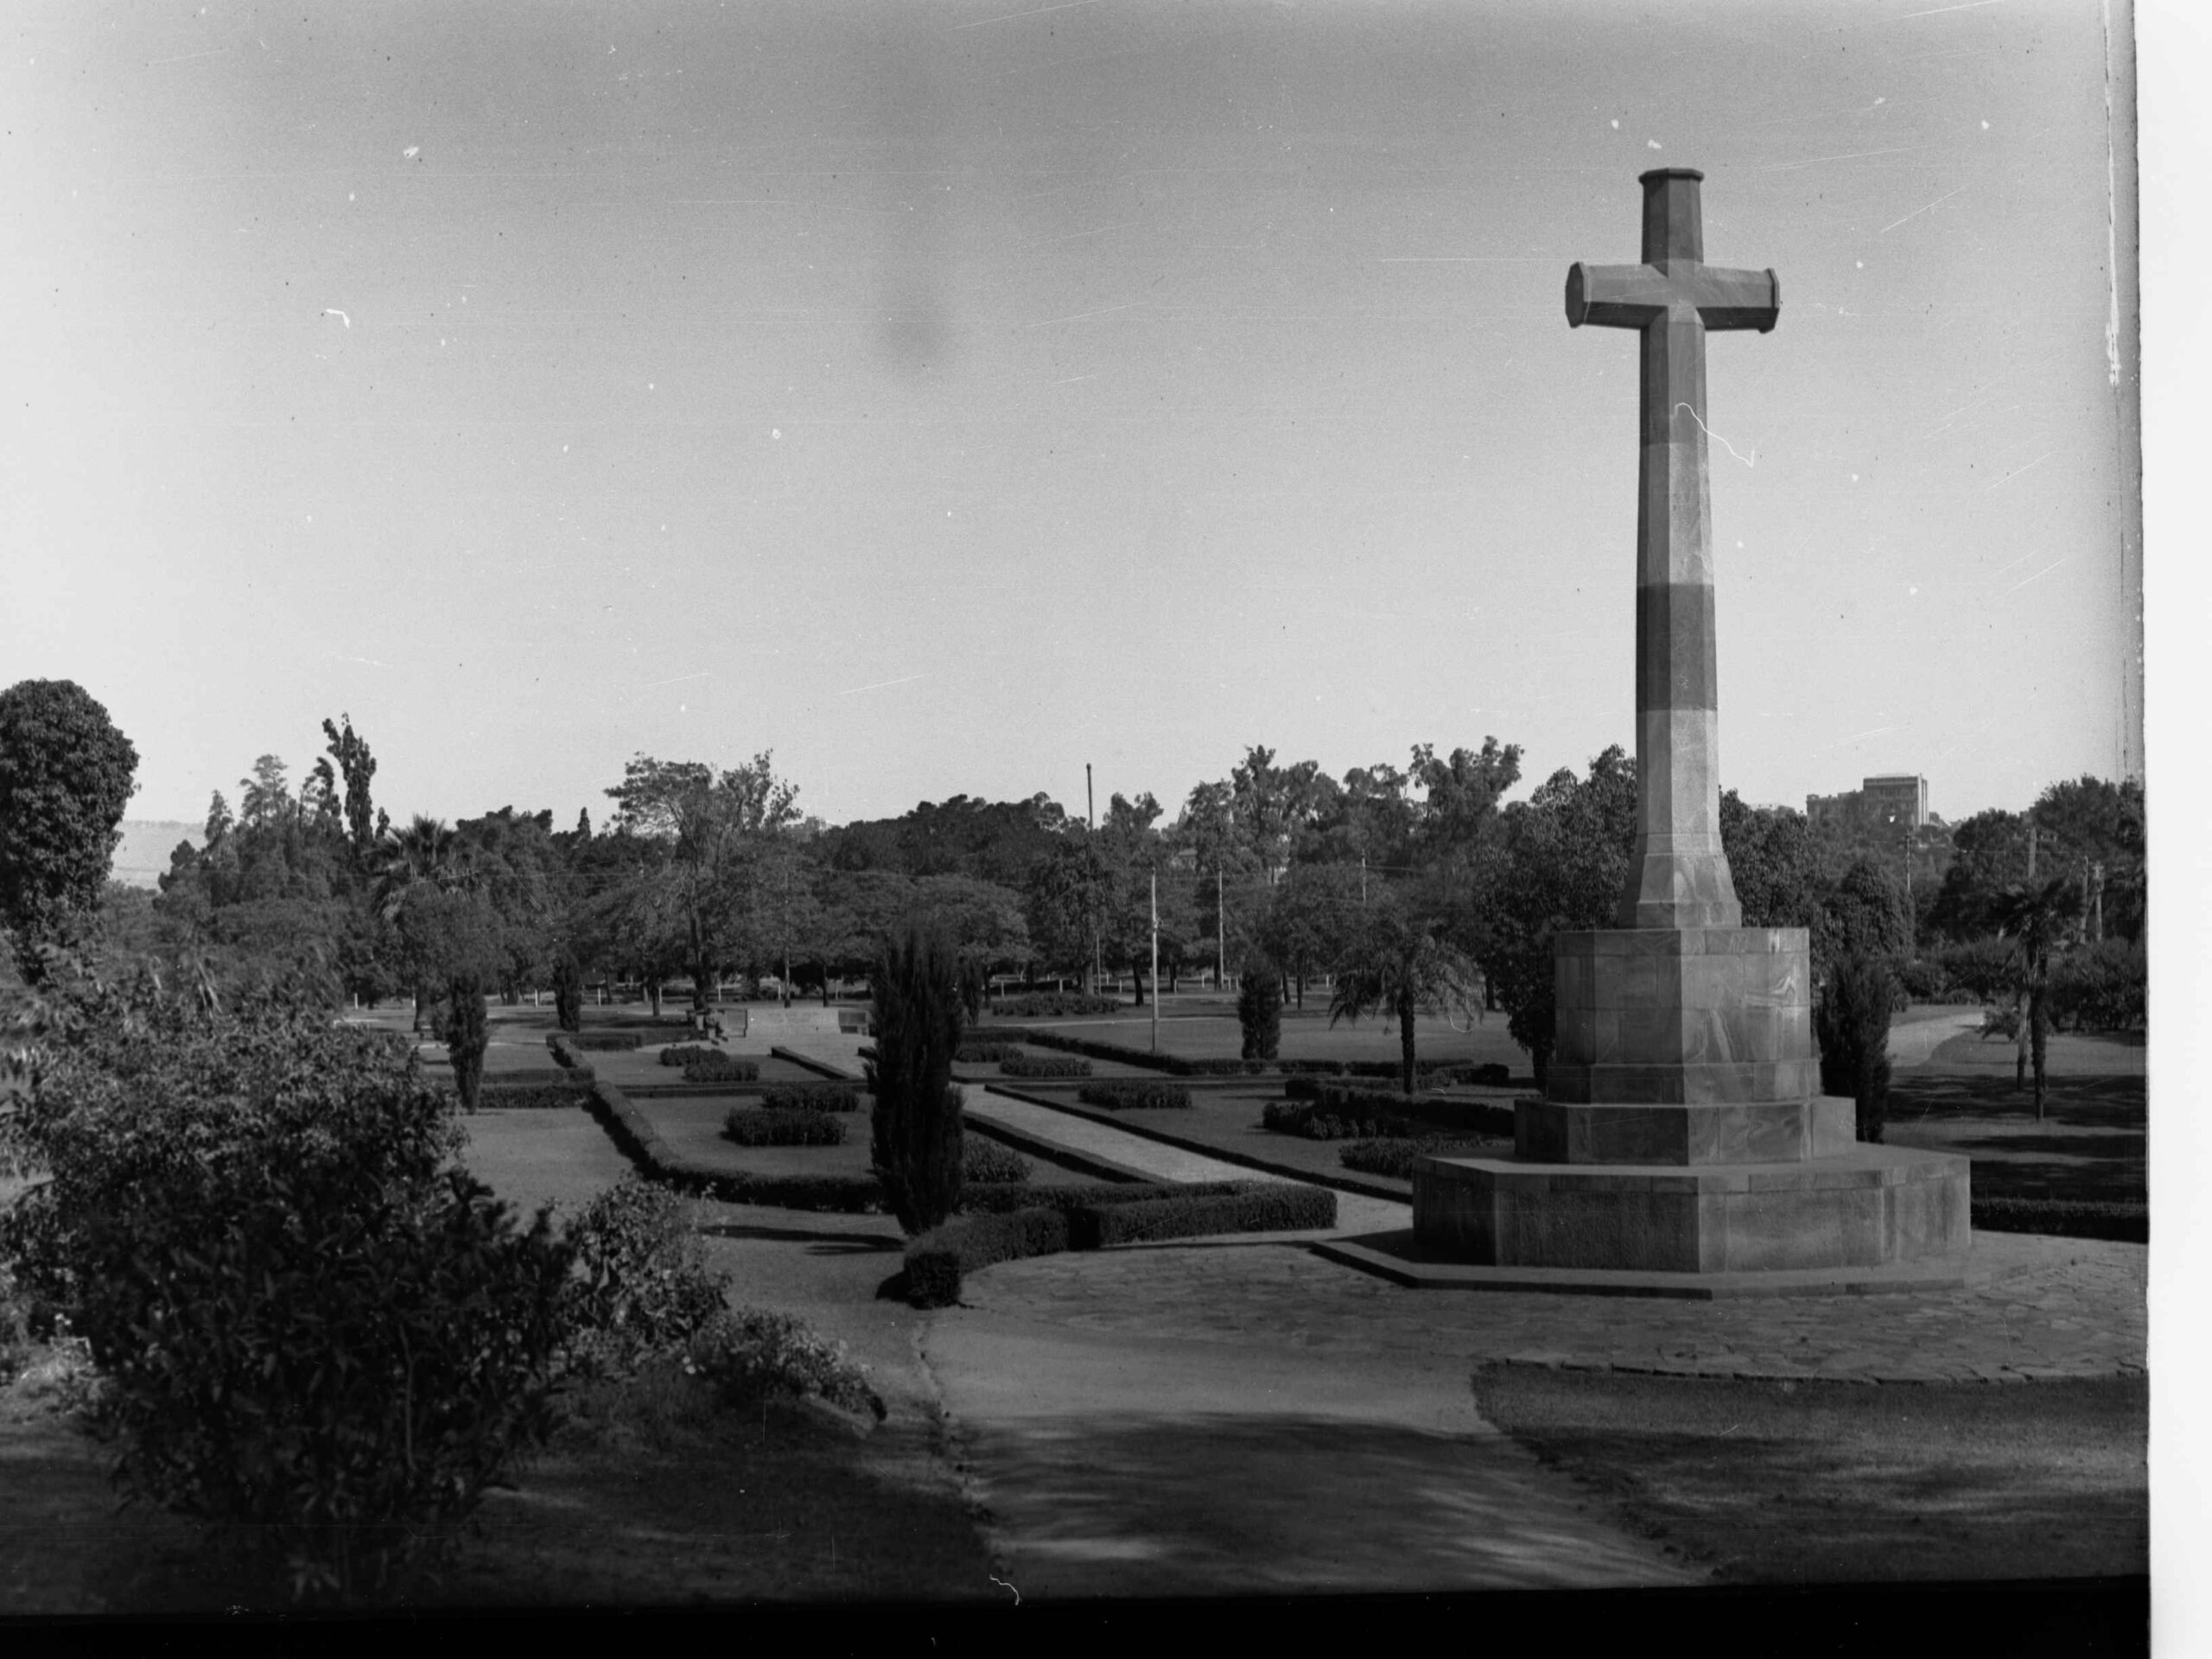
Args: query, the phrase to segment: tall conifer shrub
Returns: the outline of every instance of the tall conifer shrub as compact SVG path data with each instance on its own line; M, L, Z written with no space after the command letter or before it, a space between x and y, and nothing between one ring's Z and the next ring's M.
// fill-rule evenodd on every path
M1839 956L1831 964L1825 990L1815 1009L1815 1030L1821 1049L1822 1092L1850 1096L1856 1103L1857 1138L1863 1142L1878 1142L1882 1137L1891 1068L1886 1048L1891 1011L1892 984L1890 969L1882 957L1853 952Z
M1281 980L1272 969L1255 964L1247 968L1238 995L1237 1013L1242 1035L1241 1058L1247 1060L1272 1060L1277 1058L1280 1046L1282 989Z
M961 1095L950 1084L951 1065L964 1027L959 969L956 953L942 935L912 928L887 945L871 976L875 1041L866 1066L868 1086L874 1096L872 1160L893 1212L911 1236L941 1224L958 1207L962 1181Z

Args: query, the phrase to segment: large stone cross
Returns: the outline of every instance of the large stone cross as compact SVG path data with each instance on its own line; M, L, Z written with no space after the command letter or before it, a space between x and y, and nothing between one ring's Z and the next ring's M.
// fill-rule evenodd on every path
M1779 314L1778 283L1774 272L1721 269L1703 264L1700 171L1666 168L1644 174L1642 264L1570 267L1565 297L1569 323L1640 329L1642 368L1637 634L1637 739L1640 803L1637 842L1618 919L1623 928L1737 927L1741 914L1719 835L1715 632L1710 519L1704 335L1708 329L1772 329Z

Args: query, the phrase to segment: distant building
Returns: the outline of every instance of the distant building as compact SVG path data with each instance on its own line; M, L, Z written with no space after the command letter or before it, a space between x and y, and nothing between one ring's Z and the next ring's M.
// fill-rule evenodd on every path
M1833 824L1840 827L1884 824L1902 821L1916 830L1930 823L1927 779L1915 775L1891 775L1865 778L1859 790L1830 796L1808 796L1806 815L1813 824Z

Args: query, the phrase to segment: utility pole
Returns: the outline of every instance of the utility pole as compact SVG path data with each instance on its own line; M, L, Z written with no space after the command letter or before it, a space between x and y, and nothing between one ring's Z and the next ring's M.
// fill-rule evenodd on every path
M1152 986L1151 1052L1159 1053L1159 957L1157 891L1157 874L1155 871L1151 876L1151 967Z
M1090 895L1090 917L1094 946L1094 963L1091 991L1094 995L1101 994L1103 970L1096 912L1096 897L1095 887ZM1092 838L1088 848L1095 869L1097 855L1095 842L1095 797L1093 791L1091 763L1086 762L1086 824Z
M1217 868L1217 989L1225 990L1227 982L1227 940L1225 928L1225 900L1224 897L1224 880L1222 868Z

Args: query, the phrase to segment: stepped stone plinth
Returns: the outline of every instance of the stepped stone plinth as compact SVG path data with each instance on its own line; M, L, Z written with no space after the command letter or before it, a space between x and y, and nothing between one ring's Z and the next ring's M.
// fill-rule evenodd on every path
M1869 1277L1961 1255L1969 1248L1970 1165L1963 1157L1858 1144L1853 1102L1821 1096L1813 1029L1810 944L1804 930L1745 928L1719 833L1715 617L1711 548L1703 336L1709 328L1771 330L1780 308L1775 273L1722 270L1703 264L1699 173L1673 168L1644 174L1643 264L1571 269L1566 296L1569 321L1639 329L1642 354L1636 683L1639 828L1615 929L1560 934L1554 944L1555 1042L1542 1097L1516 1102L1514 1159L1424 1158L1414 1173L1414 1237L1432 1255L1503 1268L1729 1275L1831 1270L1866 1289Z

